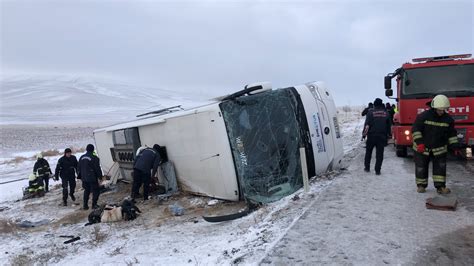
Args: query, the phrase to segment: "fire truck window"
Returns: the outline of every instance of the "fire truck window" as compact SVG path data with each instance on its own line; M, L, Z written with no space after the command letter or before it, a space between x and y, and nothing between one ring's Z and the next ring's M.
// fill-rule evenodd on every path
M302 186L302 175L299 151L299 147L303 146L302 128L297 109L296 91L291 89L281 89L238 98L224 102L220 104L226 126L240 185L246 198L259 202L269 202L277 200L294 192Z
M452 96L470 96L474 95L474 64L464 65L448 66L424 68L410 69L406 70L403 76L403 81L402 98L410 98L432 96L442 93L449 97Z

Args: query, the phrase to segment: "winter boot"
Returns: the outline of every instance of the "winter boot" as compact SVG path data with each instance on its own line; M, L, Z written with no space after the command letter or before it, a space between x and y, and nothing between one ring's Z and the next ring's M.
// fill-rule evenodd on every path
M75 202L76 199L74 195L72 194L71 193L70 197L73 202Z
M440 194L448 194L452 191L448 188L446 187L439 187L441 188L437 188L437 193Z
M63 206L67 206L67 201L63 201Z
M425 193L426 191L426 189L424 187L420 186L418 186L417 191L419 193Z
M86 204L84 207L83 205L83 210L89 210L89 208Z
M376 169L375 174L377 175L381 175L380 169L378 172Z
M370 169L368 168L364 168L365 173L366 172L370 172Z

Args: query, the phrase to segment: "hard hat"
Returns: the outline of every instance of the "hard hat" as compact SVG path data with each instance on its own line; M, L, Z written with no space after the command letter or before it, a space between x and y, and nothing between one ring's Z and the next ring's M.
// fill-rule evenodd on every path
M36 154L36 158L38 159L43 158L43 156L41 152L40 152Z
M448 98L444 95L440 95L442 94L435 96L431 102L431 107L437 109L446 109L450 107L450 103Z
M29 175L29 181L33 181L38 177L33 173Z
M142 146L138 148L136 152L136 156L138 156L141 152L141 151L145 149L147 147Z

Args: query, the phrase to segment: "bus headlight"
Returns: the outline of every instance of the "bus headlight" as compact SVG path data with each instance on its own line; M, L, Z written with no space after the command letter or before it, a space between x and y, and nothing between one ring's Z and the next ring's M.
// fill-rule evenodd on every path
M404 134L408 136L409 134L410 136L410 131L409 130L405 130L404 133Z

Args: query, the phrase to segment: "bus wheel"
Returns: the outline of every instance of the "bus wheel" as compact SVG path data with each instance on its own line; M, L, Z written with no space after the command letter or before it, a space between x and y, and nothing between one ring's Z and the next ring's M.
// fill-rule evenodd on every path
M396 145L396 155L399 157L407 157L407 147L405 146L400 145Z

